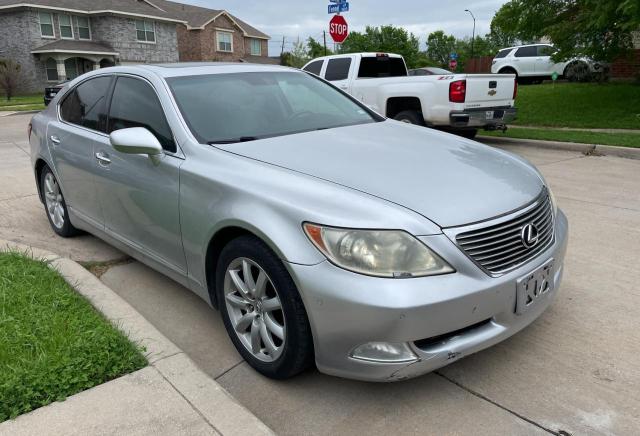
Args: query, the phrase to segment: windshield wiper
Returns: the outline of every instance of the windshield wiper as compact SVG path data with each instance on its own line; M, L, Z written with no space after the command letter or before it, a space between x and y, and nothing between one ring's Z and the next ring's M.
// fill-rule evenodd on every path
M207 144L211 145L218 144L230 144L242 142L247 142L259 139L258 137L252 136L241 136L241 137L229 139L221 140L216 140L207 142Z

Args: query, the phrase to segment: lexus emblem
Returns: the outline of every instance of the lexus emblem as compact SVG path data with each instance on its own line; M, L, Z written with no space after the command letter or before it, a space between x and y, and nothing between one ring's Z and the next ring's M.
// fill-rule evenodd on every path
M530 248L536 245L539 241L539 232L536 226L532 224L526 224L522 229L521 234L521 238L522 242L525 247Z
M497 91L493 89L492 89L488 91L488 95L491 96L493 96L497 94Z

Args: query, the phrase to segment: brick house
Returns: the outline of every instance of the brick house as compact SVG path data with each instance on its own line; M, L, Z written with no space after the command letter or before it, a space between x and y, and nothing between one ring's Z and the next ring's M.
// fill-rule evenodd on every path
M20 64L23 78L21 91L36 92L51 84L74 78L90 70L120 64L157 63L177 62L182 60L197 61L223 60L228 61L264 61L268 59L267 46L268 36L225 11L208 9L162 0L0 0L0 58L11 58Z

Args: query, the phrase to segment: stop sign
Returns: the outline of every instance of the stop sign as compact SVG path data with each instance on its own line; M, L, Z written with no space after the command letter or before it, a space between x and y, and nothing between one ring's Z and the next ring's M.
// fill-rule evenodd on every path
M449 66L451 70L455 70L456 69L458 64L457 60L453 59L449 61Z
M347 38L348 34L348 25L346 21L343 16L339 15L334 15L330 22L330 27L329 32L334 42L338 43L342 43Z

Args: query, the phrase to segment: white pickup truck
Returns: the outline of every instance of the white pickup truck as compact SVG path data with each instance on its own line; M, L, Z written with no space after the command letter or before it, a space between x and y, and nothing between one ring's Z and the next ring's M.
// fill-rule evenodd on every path
M473 139L480 127L486 130L505 129L507 123L515 119L516 111L514 104L517 92L516 75L470 74L432 75L426 76L409 76L404 59L400 55L384 53L355 53L317 58L306 64L303 70L320 76L364 103L380 114L397 120L447 130Z

